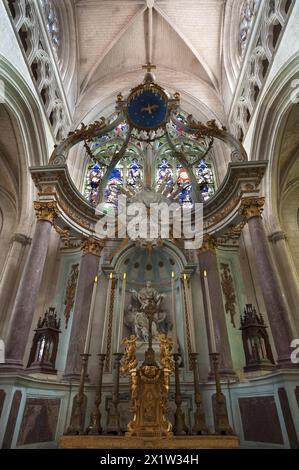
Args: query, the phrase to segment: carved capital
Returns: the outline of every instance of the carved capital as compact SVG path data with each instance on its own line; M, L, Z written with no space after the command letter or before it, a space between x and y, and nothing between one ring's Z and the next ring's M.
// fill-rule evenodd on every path
M247 221L248 220L253 217L261 217L262 212L265 201L265 197L244 197L246 198L242 198L240 210L240 214L246 217Z
M81 249L84 254L93 254L97 256L100 256L103 249L105 245L105 241L104 240L100 240L93 237L89 237L89 238L84 239L81 244Z
M286 240L286 234L282 231L277 231L268 236L269 241L274 244L282 240Z
M198 255L199 255L204 252L209 251L210 251L214 253L217 247L217 242L216 238L211 235L207 234L206 233L203 237L203 242L201 248L198 249Z
M34 201L34 208L36 212L37 219L40 220L45 220L50 222L53 223L54 219L58 216L59 212L57 206L57 202L55 201Z

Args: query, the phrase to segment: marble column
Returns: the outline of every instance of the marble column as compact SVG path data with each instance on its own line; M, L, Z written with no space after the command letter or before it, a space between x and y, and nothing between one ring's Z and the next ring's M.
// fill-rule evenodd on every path
M98 274L100 256L105 243L101 240L98 240L93 237L90 237L82 242L81 246L82 254L78 279L74 309L72 327L67 356L64 378L68 380L79 380L81 367L81 354L83 353L87 330L93 289L95 276Z
M21 264L27 246L31 244L32 240L24 234L20 233L15 233L10 241L10 246L0 282L0 301L1 305L0 320L0 336L5 338L7 333L7 328L6 321L10 312L11 306L12 294L13 296L16 283L16 280L19 276L20 263Z
M276 265L281 273L280 279L285 292L287 293L286 299L291 317L290 319L293 323L293 336L299 338L299 314L298 310L299 300L299 280L287 243L287 237L283 231L276 231L269 236L268 238L272 245L272 251L275 257Z
M259 280L263 294L265 304L276 350L278 356L277 360L278 366L283 367L291 366L290 358L291 352L290 345L292 338L291 328L289 323L280 288L272 263L267 239L261 215L265 199L261 197L257 198L245 197L242 201L240 212L246 217L247 221L254 254L255 262L259 276Z
M235 377L235 373L233 369L233 365L226 323L222 294L221 284L217 261L216 250L217 244L215 238L207 234L204 237L202 246L198 251L198 256L200 271L201 271L202 287L205 309L206 324L208 325L207 301L203 281L203 274L206 269L207 273L208 285L213 321L217 351L220 353L220 372L222 376L228 376ZM211 339L208 331L208 336L211 352Z
M42 201L33 203L37 216L37 221L31 245L21 278L18 289L12 313L12 320L10 324L8 336L6 342L6 361L2 368L18 369L23 367L23 358L27 343L31 327L38 295L42 278L53 221L58 215L57 203L54 201Z

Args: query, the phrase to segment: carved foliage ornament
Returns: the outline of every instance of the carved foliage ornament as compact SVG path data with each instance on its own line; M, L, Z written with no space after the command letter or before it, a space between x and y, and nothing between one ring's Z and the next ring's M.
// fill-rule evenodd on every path
M82 241L81 248L82 252L85 254L93 254L97 256L100 256L103 249L105 245L105 241L103 240L99 240L93 237L89 237Z
M64 315L65 319L65 328L67 328L72 308L73 308L75 297L77 283L79 271L79 264L76 264L72 265L70 273L68 278L66 290L65 295L64 305L65 305Z
M203 238L203 242L201 248L199 248L198 253L199 254L204 253L202 252L210 251L214 253L216 253L215 252L217 245L217 240L213 236L208 234L204 234Z
M34 208L36 212L37 219L40 220L45 220L50 222L53 223L53 220L57 217L59 213L56 201L34 201Z
M265 201L265 197L246 197L242 199L240 210L240 214L246 217L248 221L251 217L261 217L262 212Z
M236 296L234 287L233 280L230 269L228 264L223 263L222 262L220 266L221 270L221 284L223 292L225 299L225 307L226 313L229 313L231 318L231 322L234 328L236 327L235 320L234 318L236 314Z

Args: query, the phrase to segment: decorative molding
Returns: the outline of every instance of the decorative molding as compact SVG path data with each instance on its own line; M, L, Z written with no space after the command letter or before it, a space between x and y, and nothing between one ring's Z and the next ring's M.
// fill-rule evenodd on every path
M286 240L287 238L286 234L282 231L277 231L268 236L268 240L272 243L275 244L280 241L282 240Z
M247 220L254 217L261 217L261 216L265 202L265 197L246 197L242 199L240 210L241 215L245 216Z
M20 233L15 233L12 237L10 241L11 244L15 242L19 243L24 246L29 245L31 244L32 240L33 239L29 237L24 234Z
M34 201L34 209L36 212L37 220L44 220L53 223L54 219L58 216L59 210L58 212L57 202L55 201Z

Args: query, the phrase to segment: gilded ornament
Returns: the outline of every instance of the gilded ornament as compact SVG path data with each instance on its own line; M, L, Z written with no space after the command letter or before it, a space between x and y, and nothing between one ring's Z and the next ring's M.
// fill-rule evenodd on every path
M37 219L40 220L45 220L51 222L52 224L54 220L58 215L59 213L56 201L34 201L34 208L36 212Z
M203 242L201 248L199 248L198 253L199 254L203 253L207 251L213 252L214 254L217 246L217 240L213 236L208 234L204 234L203 238Z
M94 237L90 237L83 240L81 245L81 249L84 254L93 254L97 256L100 256L103 249L105 245L105 241L97 239Z
M135 369L138 363L136 356L136 352L137 344L136 346L137 338L135 335L132 335L127 338L123 339L122 343L125 347L125 350L124 355L122 360L121 371L123 373L127 373L131 371L133 369Z
M240 210L240 214L246 217L247 221L248 220L253 217L261 217L262 212L265 201L265 197L244 197L246 198L242 198L241 203Z
M236 296L234 288L232 275L228 264L222 263L220 264L221 271L221 284L223 292L225 299L225 307L226 313L229 313L231 318L231 322L234 328L236 328L235 320L234 318L236 314Z
M69 319L70 318L70 314L74 304L78 277L79 271L79 264L75 264L71 266L71 271L68 278L66 290L65 295L64 305L65 305L64 313L65 321L65 328L67 328Z
M165 335L165 334L161 335L160 336L160 361L162 366L167 369L171 371L174 371L174 363L172 351L173 344L173 340Z

